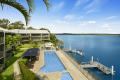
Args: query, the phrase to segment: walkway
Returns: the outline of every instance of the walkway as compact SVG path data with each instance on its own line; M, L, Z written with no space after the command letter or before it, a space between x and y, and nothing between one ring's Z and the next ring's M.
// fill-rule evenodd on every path
M21 78L21 73L20 68L18 63L18 59L13 65L14 69L14 76L15 80L21 80L22 76Z
M60 51L56 51L56 53L64 65L66 69L71 75L73 79L74 80L88 80L79 70L68 58L64 55L62 51L58 50Z

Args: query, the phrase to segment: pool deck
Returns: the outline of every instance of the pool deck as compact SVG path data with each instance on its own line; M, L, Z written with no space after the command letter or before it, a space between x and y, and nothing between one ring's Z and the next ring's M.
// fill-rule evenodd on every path
M56 53L57 55L64 65L66 69L70 74L72 76L73 80L89 80L84 76L86 75L83 75L75 65L63 54L63 51L59 50L60 51L56 51Z
M39 75L44 78L48 77L47 78L47 79L44 80L60 80L60 79L62 75L62 73L60 72L52 72L48 73L38 72L40 69L41 68L44 66L44 51L45 50L41 49L40 50L39 60L35 62L34 67L35 68L31 69L32 71L38 75Z
M62 50L58 50L60 51L55 51L57 55L65 67L68 72L69 72L73 79L74 80L88 80L79 70L69 59L65 56ZM36 73L40 75L42 77L46 76L48 79L49 80L60 80L62 73L60 72L54 72L46 73L40 72L38 73L39 69L43 67L45 63L44 62L44 51L42 48L40 51L39 60L35 62L34 67L35 68L31 69L34 73Z

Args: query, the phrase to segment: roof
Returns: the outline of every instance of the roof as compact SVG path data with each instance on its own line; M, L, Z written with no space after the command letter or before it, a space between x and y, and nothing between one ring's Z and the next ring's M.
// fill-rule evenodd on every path
M36 33L40 34L41 33L48 34L50 33L46 30L25 30L16 29L12 30L9 30L10 32L15 33L25 34L27 33L38 34Z
M6 31L4 32L8 31L8 30L0 27L0 32Z
M29 33L34 34L42 34L40 33L45 34L49 34L49 31L45 30L27 30L15 29L10 30L4 29L0 27L0 32L3 32L4 31L8 33L14 33L27 34L25 33L31 34Z
M23 55L23 57L36 57L39 53L38 54L39 48L30 48L32 49L28 49Z

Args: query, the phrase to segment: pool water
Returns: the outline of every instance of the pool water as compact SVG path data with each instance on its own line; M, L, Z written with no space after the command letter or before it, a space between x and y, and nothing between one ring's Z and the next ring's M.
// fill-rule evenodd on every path
M72 80L72 79L69 73L63 73L62 78L61 76L61 80Z
M66 72L66 70L64 66L54 51L45 51L45 53L44 60L45 58L44 62L45 60L45 65L39 70L42 72L48 73L51 72L59 72L57 71L62 72L61 80L72 80L72 78L68 72Z

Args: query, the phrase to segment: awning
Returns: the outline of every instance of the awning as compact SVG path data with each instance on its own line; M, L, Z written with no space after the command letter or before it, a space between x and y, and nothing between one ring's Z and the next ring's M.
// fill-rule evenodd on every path
M32 49L28 49L23 55L23 57L36 57L39 53L39 48L30 48Z

